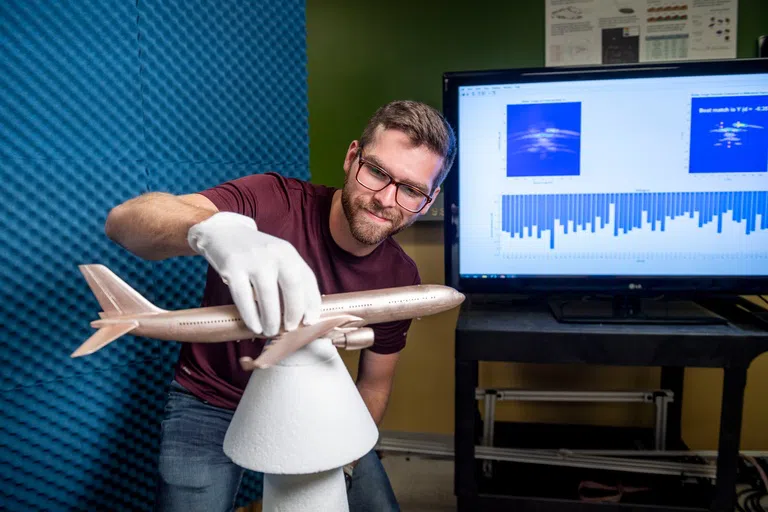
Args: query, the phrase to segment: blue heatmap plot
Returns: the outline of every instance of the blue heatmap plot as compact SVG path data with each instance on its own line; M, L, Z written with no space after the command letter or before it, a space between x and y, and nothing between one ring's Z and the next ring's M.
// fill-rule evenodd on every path
M692 98L689 169L689 173L725 173L768 172L768 96L740 96Z
M768 191L737 191L731 192L619 193L536 195L502 195L502 231L514 236L542 237L542 232L549 231L549 248L555 249L555 229L562 226L566 235L571 221L574 231L605 229L608 224L616 237L635 229L646 229L664 231L667 222L681 216L693 217L698 213L698 228L713 222L717 223L717 232L721 234L724 221L743 223L747 236L758 229L768 230ZM758 226L758 214L761 218Z
M563 102L561 103L519 104L507 104L507 177L552 176L578 176L580 172L581 140L581 102Z

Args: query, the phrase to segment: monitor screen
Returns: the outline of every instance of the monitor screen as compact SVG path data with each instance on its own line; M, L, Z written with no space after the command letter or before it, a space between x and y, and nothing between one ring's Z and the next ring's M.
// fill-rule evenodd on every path
M457 206L455 271L460 279L582 278L587 277L768 277L768 67L763 63L763 72L717 71L711 64L695 68L682 65L661 74L651 66L631 74L601 70L572 74L550 70L539 73L511 74L508 79L456 80L451 118L457 131L458 148L454 201Z

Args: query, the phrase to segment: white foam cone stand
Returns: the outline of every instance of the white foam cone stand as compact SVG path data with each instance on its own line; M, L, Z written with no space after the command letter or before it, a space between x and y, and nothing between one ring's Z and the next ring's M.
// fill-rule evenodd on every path
M223 447L225 454L241 467L264 473L263 511L270 512L348 511L348 506L342 466L360 458L373 448L378 439L378 429L337 351L329 339L317 339L273 367L254 370L225 436Z

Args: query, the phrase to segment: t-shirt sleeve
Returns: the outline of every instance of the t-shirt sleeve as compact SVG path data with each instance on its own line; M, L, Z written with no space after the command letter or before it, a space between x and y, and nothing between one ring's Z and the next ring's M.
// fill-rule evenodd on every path
M400 321L383 323L372 326L374 333L374 344L368 349L373 352L381 354L387 354L396 353L400 351L405 347L407 334L413 320L409 319ZM416 285L421 284L420 275L414 267L415 274L411 283L406 284Z
M235 212L253 218L261 229L285 218L289 208L289 203L284 178L274 173L264 173L251 175L225 182L200 192L200 194L212 201L219 211Z

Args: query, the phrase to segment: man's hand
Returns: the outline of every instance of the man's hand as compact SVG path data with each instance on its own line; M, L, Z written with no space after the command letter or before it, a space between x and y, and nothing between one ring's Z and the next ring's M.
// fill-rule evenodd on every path
M246 326L256 334L271 337L277 335L281 325L280 299L282 294L284 310L283 326L288 331L296 329L301 321L307 324L315 323L320 316L321 298L316 278L311 269L292 245L286 241L259 231L254 220L249 217L231 212L220 212L193 226L188 233L188 243L193 250L205 257L229 287L234 302Z

